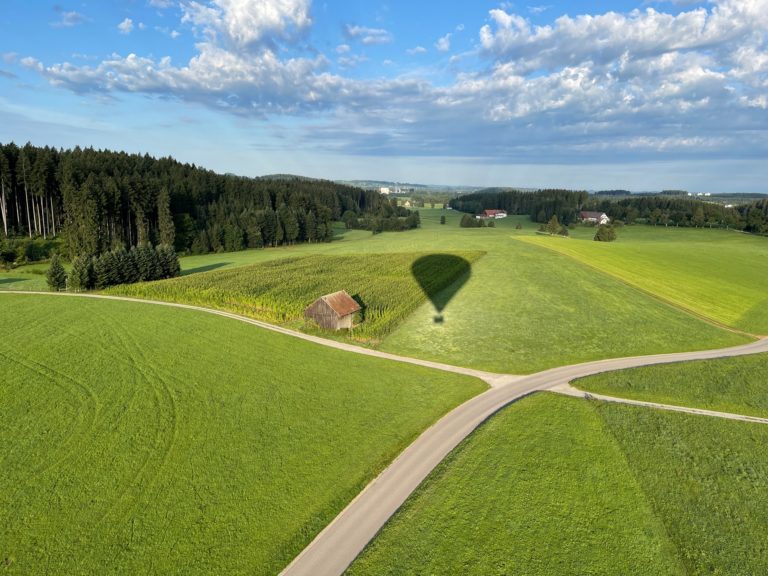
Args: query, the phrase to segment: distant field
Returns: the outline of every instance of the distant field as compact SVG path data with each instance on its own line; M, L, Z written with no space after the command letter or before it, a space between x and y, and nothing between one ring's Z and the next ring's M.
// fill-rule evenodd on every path
M12 328L13 337L0 339L0 567L2 574L274 574L287 564L390 460L442 414L485 388L478 380L331 350L211 315L163 307L75 298L0 295L0 324Z
M398 575L453 574L485 576L518 574L548 576L556 574L599 574L676 575L685 573L665 532L664 525L658 520L623 458L620 448L606 431L600 417L587 402L548 394L540 394L523 400L500 413L465 441L431 475L351 567L349 575Z
M768 574L768 549L764 546L768 527L768 452L768 426L573 399L542 393L507 408L462 444L429 478L350 568L349 574L464 574L469 575L548 574Z
M317 255L266 262L254 265L187 276L164 281L117 287L107 292L149 299L184 302L233 311L270 322L304 324L303 315L305 308L320 296L343 289L363 303L365 320L353 332L354 338L366 340L381 338L425 301L428 294L437 294L471 271L471 264L483 256L483 252L461 252L449 254L423 253L402 253L336 256ZM427 261L426 267L415 264ZM413 266L419 266L414 274Z
M624 227L619 233L619 240L613 243L601 243L590 240L593 233L590 229L579 229L570 240L540 236L525 238L526 242L550 248L610 274L678 305L730 326L753 333L768 335L768 239L728 231L703 229L676 229L646 226Z
M581 389L596 393L640 400L708 409L764 417L768 417L768 354L758 355L637 368L601 374L574 381L574 385Z

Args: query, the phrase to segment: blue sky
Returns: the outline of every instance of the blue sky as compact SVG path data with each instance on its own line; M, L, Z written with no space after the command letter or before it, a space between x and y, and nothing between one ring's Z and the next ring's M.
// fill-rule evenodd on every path
M32 142L39 145L101 147L173 157L223 172L251 175L293 173L336 179L378 179L425 183L646 190L676 188L698 191L768 192L768 0L557 2L548 3L279 0L153 0L77 1L2 0L0 24L0 141Z

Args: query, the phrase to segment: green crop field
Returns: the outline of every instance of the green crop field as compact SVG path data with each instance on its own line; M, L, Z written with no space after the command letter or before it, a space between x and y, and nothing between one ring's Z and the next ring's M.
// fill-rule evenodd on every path
M12 336L0 340L0 567L2 574L274 574L287 564L394 456L443 413L486 388L482 381L332 350L213 315L156 306L70 297L0 295L0 324L12 328Z
M343 289L362 303L364 320L353 332L354 338L366 340L381 338L425 301L428 295L437 295L471 270L471 263L483 257L481 252L463 252L451 254L427 253L404 253L337 256L319 255L273 261L238 268L191 275L164 281L123 286L107 291L125 295L167 301L179 301L233 311L270 322L304 324L303 315L305 308L320 296Z
M354 275L359 260L370 277L361 279L366 286L382 285L385 296L396 301L414 287L413 279L400 278L403 292L391 292L393 275L381 276L375 264L382 254L405 253L483 252L487 255L471 262L471 273L462 286L453 286L437 298L444 322L435 322L436 306L422 297L424 304L408 314L394 314L381 332L376 326L368 330L377 337L391 330L378 347L385 351L500 372L527 373L563 364L611 357L720 347L745 343L748 338L723 331L574 261L553 251L516 241L534 234L537 227L525 217L513 217L496 222L496 228L464 229L458 227L459 213L435 209L422 211L423 229L405 233L363 234L355 230L350 238L322 245L296 247L304 255L316 250L341 267L321 276L332 281L302 295L301 303L306 306L316 295L337 290L344 277ZM226 274L214 268L229 266L230 253L196 257L194 268L214 271L171 282L182 286L208 283L203 277ZM160 284L112 289L112 293L172 299L185 302L204 303L197 294L174 290L164 296ZM280 254L298 254L290 250L263 250L240 253L253 258L276 275L284 264L289 275L297 265L292 258L276 258ZM261 281L232 270L226 278L240 278L242 288L228 282L227 290L247 295L224 304L229 309L254 315L244 300L257 298L249 287ZM208 303L219 307L221 299L218 295ZM408 265L392 268L407 274ZM354 337L366 336L361 328ZM438 224L444 214L448 224ZM522 230L514 228L520 222Z
M764 544L768 526L768 451L768 426L738 422L539 394L506 409L465 441L422 485L351 567L348 574L527 574L651 574L767 574L768 552Z
M768 354L644 367L600 374L575 381L574 385L582 390L625 398L692 407L763 417L768 417Z
M610 244L591 241L594 229L579 229L568 240L540 236L525 238L527 242L552 249L605 272L675 304L727 325L756 334L768 334L768 239L730 231L702 229L676 229L646 226L624 227L619 233L619 240Z

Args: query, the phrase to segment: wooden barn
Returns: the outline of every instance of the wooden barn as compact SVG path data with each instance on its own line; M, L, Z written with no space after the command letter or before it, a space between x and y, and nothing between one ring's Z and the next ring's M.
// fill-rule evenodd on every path
M350 329L353 327L354 316L361 308L359 304L345 291L340 291L335 293L323 296L318 299L305 309L304 318L314 320L322 328L333 330Z

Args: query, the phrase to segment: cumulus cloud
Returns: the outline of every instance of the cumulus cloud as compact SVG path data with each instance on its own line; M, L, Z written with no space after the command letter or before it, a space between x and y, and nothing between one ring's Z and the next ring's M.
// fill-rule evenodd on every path
M423 54L427 52L427 49L424 47L420 45L410 49L406 49L406 53L411 56Z
M311 25L309 13L311 0L274 0L253 2L253 0L212 0L204 3L194 1L186 2L181 5L183 13L182 22L189 23L198 28L212 41L222 42L236 49L257 48L266 41L276 39L292 39Z
M303 56L298 40L310 27L309 0L219 0L202 3L190 1L182 4L182 19L198 33L197 54L185 64L133 54L114 56L87 67L64 62L47 66L27 57L20 63L46 76L53 84L78 92L127 92L168 95L238 114L264 118L276 115L313 115L312 129L303 134L305 143L352 154L425 154L537 159L557 157L562 162L609 152L613 157L638 158L680 157L696 152L738 156L768 154L768 48L765 31L768 27L768 0L716 0L707 7L671 14L651 9L557 18L550 26L537 26L508 8L491 10L490 23L479 30L478 56L483 64L460 71L457 59L454 81L435 84L418 75L363 80L329 72L329 60L322 55ZM352 55L350 44L383 44L394 39L388 30L349 25L343 29L348 42L335 48L342 71L364 61ZM407 51L410 55L425 53L420 45ZM443 48L450 49L450 33Z
M134 24L131 18L125 18L117 27L120 33L126 35L130 34L134 28Z
M175 0L148 0L149 5L161 9L166 9L171 7L176 4Z
M363 26L359 26L347 25L345 28L345 35L350 39L359 41L365 45L378 45L391 43L394 39L392 34L385 29L371 28Z

